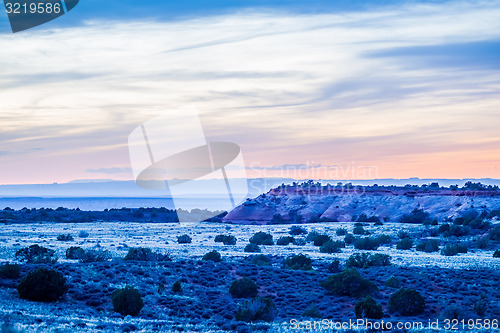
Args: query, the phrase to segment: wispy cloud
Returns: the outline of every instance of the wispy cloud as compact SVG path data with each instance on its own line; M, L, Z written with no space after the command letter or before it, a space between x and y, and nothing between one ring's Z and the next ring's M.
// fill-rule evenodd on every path
M91 173L110 174L120 174L125 173L129 175L133 172L132 171L131 168L125 168L114 167L110 168L103 168L91 169L87 169L86 172Z

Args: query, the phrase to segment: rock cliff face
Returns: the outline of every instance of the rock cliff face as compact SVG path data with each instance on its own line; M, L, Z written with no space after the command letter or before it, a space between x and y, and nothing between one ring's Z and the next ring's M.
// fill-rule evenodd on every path
M469 210L473 209L479 212L500 209L500 191L481 190L477 191L441 189L434 189L378 188L365 188L357 187L351 188L322 186L305 188L300 186L282 186L245 202L233 210L223 219L228 222L265 224L281 221L287 223L304 223L320 221L327 222L344 221L352 221L354 217L359 217L362 213L369 217L376 216L382 220L391 221L399 221L403 215L411 213L415 209L421 209L430 214L430 218L443 221L449 218L454 218Z

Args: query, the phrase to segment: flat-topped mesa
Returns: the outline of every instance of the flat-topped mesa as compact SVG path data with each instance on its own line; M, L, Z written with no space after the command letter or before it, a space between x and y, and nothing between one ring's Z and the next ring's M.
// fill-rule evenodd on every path
M428 219L442 221L455 218L470 210L475 210L480 213L484 211L490 212L500 208L500 190L496 187L473 184L462 188L455 187L443 188L436 186L408 186L403 187L389 186L353 186L349 184L336 186L328 185L323 186L318 183L307 182L303 184L282 185L242 204L231 211L223 220L228 222L247 224L304 223L325 222L352 221L365 216L376 220L398 222L405 215L411 214L415 210L421 210L428 213Z

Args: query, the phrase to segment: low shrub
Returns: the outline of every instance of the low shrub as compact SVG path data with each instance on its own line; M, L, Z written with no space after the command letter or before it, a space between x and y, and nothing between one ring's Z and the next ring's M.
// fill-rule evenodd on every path
M344 242L347 244L353 244L356 240L357 239L354 235L350 234L347 234L344 238Z
M292 235L296 236L304 234L304 235L308 233L307 230L299 226L295 226L295 225L291 227L289 233Z
M74 239L74 237L70 234L61 234L57 236L57 241L73 241Z
M396 248L400 250L408 250L412 248L413 246L413 240L409 238L403 238L396 244Z
M420 209L415 208L410 214L404 214L400 221L402 223L420 224L430 220L430 214Z
M254 255L251 260L252 264L254 264L258 266L266 266L271 265L271 261L270 261L269 257L263 254L259 254L261 255Z
M44 247L42 247L37 244L27 247L23 248L17 251L15 255L17 259L21 261L25 261L28 263L54 263L57 261L57 257L55 257L55 251Z
M144 305L142 298L138 290L131 286L127 286L123 288L115 290L112 295L113 310L118 313L124 316L130 315L135 316L139 314Z
M78 237L82 238L86 238L89 237L89 233L87 231L83 230L81 230L78 235Z
M331 237L325 234L320 234L315 236L313 240L313 245L316 246L321 246L326 243L326 242L331 241Z
M439 251L439 243L438 241L434 239L429 239L431 240L425 240L420 243L416 246L416 250L418 251L430 253Z
M384 225L383 222L380 221L376 221L374 224L374 226L383 226Z
M320 252L323 253L337 253L341 252L341 248L345 248L345 243L340 241L333 241L331 240L327 242L320 246Z
M389 311L393 313L398 313L404 316L412 316L420 314L424 312L425 308L425 300L421 294L417 291L413 289L408 289L402 288L392 294L389 300Z
M384 285L388 287L397 289L401 288L401 283L400 279L394 276L391 277L385 281Z
M290 244L294 244L295 240L295 238L290 236L283 236L279 238L276 243L277 245L286 246Z
M251 322L262 321L269 322L273 321L276 315L276 307L272 299L266 297L266 298L257 297L250 300L244 302L239 308L235 316L236 320L240 321Z
M341 271L342 271L341 265L339 259L335 259L325 267L329 273L337 273Z
M180 281L176 281L172 286L171 291L174 293L181 293L182 291L182 286Z
M236 298L252 298L256 296L258 289L256 283L251 279L247 277L243 277L232 282L229 289L229 293Z
M306 238L306 242L313 242L316 237L320 235L319 233L315 231L310 231L312 232L309 232Z
M312 304L302 313L302 317L309 318L322 318L322 314L321 313L316 305L317 304Z
M359 238L354 241L354 246L356 249L363 250L376 250L380 245L379 239L375 238L367 237L363 237L365 238Z
M466 253L468 252L468 248L467 245L458 243L459 244L449 244L445 246L441 249L441 254L445 256L454 256L460 253Z
M343 236L347 235L348 231L347 233L347 229L343 228L338 228L336 231L336 235L339 236Z
M83 248L75 246L72 246L66 250L66 258L69 259L78 260L83 258L85 251Z
M44 268L40 268L31 272L21 280L17 288L20 298L40 302L54 302L67 293L68 289L65 277L60 272L53 270Z
M482 237L478 237L475 242L476 247L480 249L484 249L488 248L490 244L490 240L489 237L485 236L480 236Z
M202 260L207 261L219 262L223 260L222 259L221 255L218 251L214 250L212 250L204 255L202 258Z
M382 306L375 301L369 294L365 299L358 301L355 306L355 314L357 319L365 318L372 319L379 319L383 318L384 314L382 310Z
M124 260L131 261L162 261L162 260L165 256L161 255L163 254L153 252L151 249L142 247L138 247L140 248L130 248L127 254L124 258Z
M217 235L214 240L215 242L222 243L225 245L236 245L236 237L232 235Z
M374 283L368 280L363 278L357 270L353 269L347 269L342 272L328 277L326 281L320 283L322 287L326 289L330 292L336 295L343 296L360 297L364 297L368 295L378 291L378 289Z
M410 238L410 236L408 232L404 230L400 230L398 233L398 237L401 239Z
M263 232L258 232L254 234L249 240L250 243L258 245L272 245L274 244L273 240L273 236L271 234Z
M384 254L374 254L372 255L368 253L356 253L351 255L346 262L346 267L361 268L366 268L374 266L387 266L391 265L391 256Z
M380 222L380 218L376 216L372 216L368 217L366 214L362 213L357 219L357 222L372 222L377 223L375 222Z
M468 320L472 318L473 314L467 309L461 306L455 305L450 305L442 310L439 316L439 319L444 320L452 320L461 321L463 320L467 322Z
M353 234L357 235L361 235L365 234L366 231L364 230L363 226L355 226L353 230Z
M376 236L377 241L381 244L391 244L392 242L392 237L386 234L382 234L377 237Z
M496 226L492 228L489 232L489 236L491 240L496 241L500 241L500 224L497 224Z
M295 270L302 270L306 271L308 270L312 270L312 260L308 256L301 254L297 255L295 255L287 257L284 261L283 264L283 268Z
M260 247L256 244L250 243L246 245L244 249L244 252L249 253L260 253L261 251Z
M192 239L189 235L185 234L184 235L178 236L177 240L178 244L187 244L192 243Z
M0 265L0 278L9 279L18 279L20 276L20 268L18 264L14 264L7 263Z
M494 258L500 258L500 250L496 250L493 255Z
M111 254L110 252L106 250L94 249L89 249L91 250L86 250L83 255L81 259L80 257L80 262L84 263L99 262L103 262L107 261L111 259Z

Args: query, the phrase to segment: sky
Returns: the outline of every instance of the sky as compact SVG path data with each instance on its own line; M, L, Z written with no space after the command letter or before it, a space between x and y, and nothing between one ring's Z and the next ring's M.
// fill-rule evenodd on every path
M240 145L248 177L289 177L306 179L439 178L500 178L500 1L251 1L147 1L81 0L78 6L62 17L33 29L13 34L4 11L0 15L0 184L20 184L66 182L76 179L133 179L127 139L132 131L151 119L188 106L197 108L207 141L228 141Z

